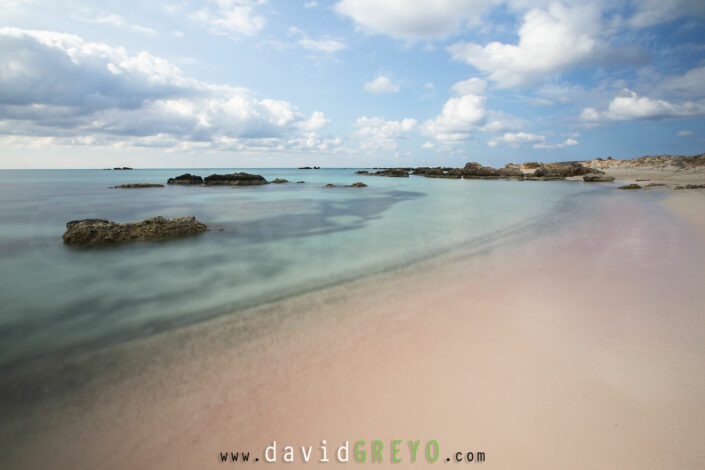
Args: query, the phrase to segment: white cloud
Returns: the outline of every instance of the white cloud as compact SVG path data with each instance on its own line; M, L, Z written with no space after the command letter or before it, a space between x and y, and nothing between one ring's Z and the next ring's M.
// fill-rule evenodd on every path
M266 22L265 18L257 14L254 7L258 4L264 3L264 0L216 0L216 7L205 7L195 12L192 16L195 19L210 25L210 29L213 33L231 36L231 37L248 36L252 36L259 32L264 26Z
M701 97L705 96L705 66L701 66L690 70L684 74L679 76L674 76L666 78L661 85L668 92L691 97Z
M393 150L397 148L396 140L404 134L408 133L416 129L418 122L414 119L406 118L400 121L386 121L382 118L378 117L363 117L357 119L353 126L359 129L355 133L361 140L360 148L367 148Z
M533 145L534 148L541 149L556 149L563 148L569 146L574 146L579 145L578 141L572 138L567 138L564 142L556 144L544 143L537 143Z
M427 149L432 149L436 146L435 145L434 143L430 141L426 141L423 145L422 143L422 148Z
M600 34L602 30L600 9L594 4L588 4L568 7L558 3L552 3L547 10L535 8L524 14L522 25L518 31L519 41L517 45L492 42L484 46L476 43L462 42L451 45L448 49L454 60L462 61L488 74L489 79L495 82L498 87L503 88L525 85L539 80L547 75L559 73L581 64L594 60L600 44Z
M605 120L629 120L642 119L657 120L673 118L701 116L705 115L705 102L688 101L681 103L674 103L661 99L655 99L639 95L631 90L625 89L622 96L617 96L610 102L607 109L601 112L591 107L583 109L580 116L583 121L594 122Z
M694 134L694 132L689 130L681 130L683 131L678 131L677 135L680 136L690 136Z
M434 83L430 82L427 82L424 86L425 89L427 89L431 90L435 88L435 87Z
M631 25L637 27L646 27L674 20L683 16L692 15L702 16L705 15L705 3L701 0L633 0L632 3L636 10L635 14L629 19Z
M155 30L144 26L134 24L130 24L119 15L115 14L108 14L87 17L78 17L79 20L84 22L96 24L107 24L119 28L129 29L138 32L145 34L153 35L157 33Z
M474 77L467 80L455 83L451 88L454 93L461 96L471 94L477 95L481 95L485 92L487 84L485 80L478 78Z
M392 83L391 79L385 76L379 76L379 77L371 81L364 84L364 90L368 92L376 94L389 93L395 93L399 91L400 87L397 85Z
M319 52L333 53L346 48L346 44L334 39L327 39L315 40L308 38L303 38L298 41L298 43L301 47Z
M314 0L315 1L310 1L304 4L304 8L313 8L319 6L319 4L318 2Z
M570 138L561 143L555 144L546 143L545 136L537 134L522 132L514 133L508 132L501 136L493 138L487 141L488 146L493 147L501 145L508 145L514 148L518 148L527 144L532 144L533 148L542 149L556 149L579 144L577 140Z
M145 52L130 56L125 49L100 43L85 42L76 35L0 27L0 54L4 59L0 64L0 134L41 137L68 142L86 142L89 137L93 144L147 146L169 148L238 148L243 146L270 147L300 130L315 130L326 124L329 120L318 110L308 119L290 102L270 99L257 99L248 89L206 83L185 77L179 68L165 60Z
M323 112L315 111L308 120L300 122L296 125L299 129L307 131L312 131L317 130L321 128L330 123L330 119L326 118Z
M341 0L334 7L336 11L352 19L361 28L369 32L384 34L395 38L412 39L429 39L446 37L460 29L464 25L477 23L481 14L485 12L492 3L492 0L435 0L431 2L426 0Z
M541 143L545 141L545 137L541 135L522 132L516 133L506 133L502 136L493 138L488 141L489 147L494 147L503 144L509 145L513 147L517 147L527 143Z

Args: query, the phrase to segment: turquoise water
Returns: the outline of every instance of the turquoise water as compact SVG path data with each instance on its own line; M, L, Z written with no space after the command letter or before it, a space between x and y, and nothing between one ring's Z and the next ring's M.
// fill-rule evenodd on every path
M600 194L601 188L577 182L534 182L388 178L355 175L352 169L297 170L293 169L246 170L269 178L285 178L293 183L252 187L197 187L171 186L149 189L108 189L113 185L138 182L164 183L187 169L117 171L87 170L0 170L0 365L17 364L35 357L91 348L225 313L389 269L519 227L569 210L579 193ZM195 216L213 229L199 236L165 242L141 242L91 249L68 247L60 241L67 221L85 218L107 218L121 223L157 216ZM370 187L323 189L325 183L347 184L364 180ZM202 176L239 170L187 170Z

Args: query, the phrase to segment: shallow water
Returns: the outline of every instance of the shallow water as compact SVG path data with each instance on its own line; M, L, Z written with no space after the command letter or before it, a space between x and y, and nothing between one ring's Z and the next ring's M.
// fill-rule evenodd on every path
M573 182L536 182L388 178L355 175L353 169L298 170L294 169L247 169L268 179L285 178L292 183L251 187L173 187L142 189L108 189L115 184L142 182L165 183L167 178L186 172L172 169L120 171L86 170L0 170L0 281L0 365L18 364L34 357L85 349L195 321L397 267L484 238L497 236L541 220L550 221L587 196L599 197L607 187ZM70 247L60 242L66 221L85 218L105 218L122 223L157 216L193 216L212 227L210 232L193 237L165 242L140 242L90 249ZM341 185L363 180L369 188L322 188L325 183ZM203 169L189 171L203 176L239 170Z

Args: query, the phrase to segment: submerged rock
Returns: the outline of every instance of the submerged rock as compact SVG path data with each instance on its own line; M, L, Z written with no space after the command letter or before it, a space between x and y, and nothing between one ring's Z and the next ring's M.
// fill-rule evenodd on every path
M299 184L303 184L306 182L304 181L298 181L295 183Z
M199 185L203 184L203 179L201 176L193 175L188 173L181 175L174 178L169 178L166 184L187 184L185 185L195 184Z
M204 178L205 185L226 185L241 186L260 185L268 183L265 178L260 175L250 174L242 172L231 174L214 174Z
M634 183L632 184L630 184L619 187L618 189L623 190L630 190L639 189L643 188L639 185Z
M583 181L588 182L612 182L616 179L615 178L614 176L602 175L587 175L583 176Z
M685 189L705 189L705 184L689 184L685 185L680 185L675 187L674 189L678 190Z
M110 188L113 189L121 189L142 188L150 188L163 187L165 186L161 184L143 183L131 183L133 184L128 184L118 185Z
M271 182L271 183L278 184L288 183L289 181L285 179L284 179L277 178L272 181Z
M350 185L346 185L346 187L350 187L363 188L368 186L365 183L361 182L357 182Z
M89 245L106 244L137 240L148 240L184 236L209 231L206 225L198 221L193 217L176 217L168 219L161 217L156 217L138 222L126 223L118 223L103 219L87 219L71 221L66 224L67 229L62 238L66 244L85 244Z
M337 187L333 184L327 184L323 187L326 188L334 188Z

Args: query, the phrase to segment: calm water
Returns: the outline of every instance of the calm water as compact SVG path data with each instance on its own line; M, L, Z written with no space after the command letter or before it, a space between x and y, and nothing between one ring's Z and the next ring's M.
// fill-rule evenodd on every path
M247 170L269 178L287 178L292 184L251 187L171 187L148 189L108 189L112 185L135 182L165 183L167 178L186 172L174 169L121 171L67 170L0 171L0 365L18 363L39 356L92 347L229 312L301 292L379 272L490 236L494 237L537 220L547 220L562 210L569 210L580 192L598 197L605 190L584 183L449 180L412 177L408 179L358 176L350 169L299 170L291 169ZM216 230L191 238L161 242L140 242L102 248L84 249L65 246L60 238L69 219L104 218L120 222L134 221L159 215L167 217L193 215ZM325 183L348 184L362 180L370 187L323 189ZM202 176L238 170L189 170Z

